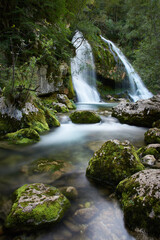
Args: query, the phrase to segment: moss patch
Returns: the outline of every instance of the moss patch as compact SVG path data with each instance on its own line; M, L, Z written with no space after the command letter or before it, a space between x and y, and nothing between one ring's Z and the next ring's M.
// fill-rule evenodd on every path
M11 143L18 144L22 144L22 145L34 143L40 140L40 137L38 133L33 129L29 128L24 128L26 129L22 129L12 133L9 133L5 135L5 139L9 140Z
M77 111L73 112L70 116L70 117L72 121L72 122L77 123L97 123L101 121L101 118L95 113L91 111Z
M110 140L105 143L102 146L99 150L94 153L94 155L90 160L86 171L86 175L90 178L113 185L117 184L122 180L129 176L130 176L136 172L137 172L144 169L144 167L140 162L139 158L133 146L127 141L123 142L119 142L118 140Z
M133 231L136 227L144 229L151 235L159 237L160 233L160 227L159 229L160 219L160 198L159 193L160 189L159 185L160 177L160 170L152 169L141 171L122 181L118 185L116 189L116 194L121 200L122 207L124 211L124 216L126 224Z
M15 200L12 207L10 214L6 218L5 226L14 230L15 231L19 231L26 230L40 226L60 221L66 211L70 206L68 199L62 194L61 194L59 190L53 187L44 184L37 183L33 184L27 184L23 186L16 190L14 194Z

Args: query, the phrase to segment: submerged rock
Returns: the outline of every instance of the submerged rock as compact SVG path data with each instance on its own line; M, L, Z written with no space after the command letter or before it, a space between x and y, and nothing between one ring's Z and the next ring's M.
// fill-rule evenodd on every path
M140 100L134 103L121 103L113 109L112 116L117 118L123 123L127 123L133 125L148 127L152 127L153 122L154 122L160 119L160 95L156 95L158 96L155 96L150 99L144 100Z
M5 139L9 140L11 143L18 144L29 144L37 142L40 140L40 137L38 133L33 129L29 128L24 128L26 129L22 129L12 133L9 133L5 135Z
M101 118L94 112L85 110L83 111L76 111L71 114L70 117L73 123L97 123L101 121Z
M33 228L33 229L43 225L45 225L58 222L64 215L66 211L70 206L70 204L68 200L59 190L54 187L49 186L41 183L35 183L33 184L27 184L23 186L16 190L14 194L15 200L13 204L10 212L6 219L5 226L15 231L19 231L26 230Z
M154 143L160 143L160 129L156 128L152 128L148 130L145 134L145 139L144 137L145 142L149 144Z
M144 169L144 167L141 163L137 154L133 146L129 141L121 142L117 140L110 140L105 143L102 146L99 150L95 152L93 157L90 160L86 171L86 175L90 178L113 185L117 184L122 180L130 176L136 172L140 171Z
M160 221L160 169L151 169L149 170L143 170L120 182L116 190L117 195L121 198L122 207L124 211L124 216L126 224L133 231L136 227L144 229L150 234L159 237L160 235L160 227L159 229Z

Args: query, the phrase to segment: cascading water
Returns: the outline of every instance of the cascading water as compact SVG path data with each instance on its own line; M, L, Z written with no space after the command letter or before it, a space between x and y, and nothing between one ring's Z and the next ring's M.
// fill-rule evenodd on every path
M152 97L153 96L151 92L149 92L147 88L146 88L137 72L134 69L127 59L121 51L114 43L109 40L108 40L101 36L101 39L108 44L109 48L115 59L117 62L117 55L119 59L120 59L124 66L129 80L129 95L134 102L141 99L147 99Z
M73 45L76 49L76 56L72 59L71 60L71 64L72 80L77 97L78 102L83 103L96 103L100 101L100 98L98 93L96 89L96 79L94 62L92 52L91 46L89 44L84 38L82 33L78 31L77 31L72 40Z

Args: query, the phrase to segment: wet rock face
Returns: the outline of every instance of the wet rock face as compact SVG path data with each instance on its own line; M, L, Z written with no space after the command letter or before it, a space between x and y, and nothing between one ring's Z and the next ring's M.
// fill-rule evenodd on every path
M156 128L152 128L148 130L145 134L145 139L144 137L145 142L149 144L154 143L160 143L160 129Z
M120 182L116 190L117 195L121 198L122 208L123 206L125 221L127 226L133 231L136 227L144 229L151 235L160 236L160 230L159 226L160 222L160 169L151 169L149 170L143 170Z
M140 162L139 158L132 144L129 143L129 141L121 142L117 140L110 140L105 143L102 146L99 150L95 152L93 157L90 160L86 171L86 175L90 178L103 182L113 185L117 184L122 180L130 176L136 172L137 172L144 169L144 167Z
M160 95L158 95L151 98L152 99L144 100L140 100L135 103L121 103L113 109L113 111L112 116L117 118L123 123L127 123L133 125L148 127L151 127L153 123L153 122L157 121L160 117Z
M10 212L6 219L6 228L10 228L14 231L18 231L27 230L38 227L44 225L58 222L63 216L66 211L70 206L70 204L68 200L60 191L53 187L44 184L38 183L34 183L36 184L25 185L16 190L14 194L15 196L15 200L13 204Z
M73 123L85 123L83 124L88 123L86 124L91 123L97 123L101 121L101 118L95 113L91 111L87 111L86 110L82 111L77 111L73 112L70 116L70 120L71 119Z

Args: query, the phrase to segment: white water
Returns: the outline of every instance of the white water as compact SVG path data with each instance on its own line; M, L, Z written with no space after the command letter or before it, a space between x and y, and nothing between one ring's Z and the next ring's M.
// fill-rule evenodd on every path
M134 69L127 59L121 51L114 43L109 40L108 40L101 36L101 39L108 44L109 48L115 59L117 62L117 55L122 62L125 68L126 72L128 76L130 86L129 93L130 96L134 102L141 99L147 99L152 97L153 96L151 92L149 92L142 81L142 80L138 74Z
M96 79L94 62L92 52L91 46L89 44L87 40L85 40L81 32L77 31L72 40L73 45L76 49L76 56L72 59L71 60L71 64L72 80L77 97L78 102L89 103L95 103L100 101L100 98L98 93L96 89Z

